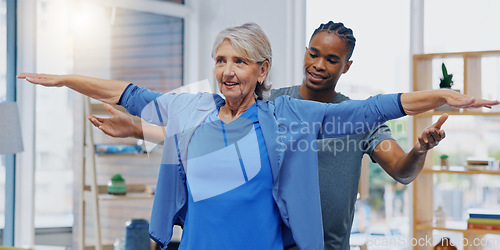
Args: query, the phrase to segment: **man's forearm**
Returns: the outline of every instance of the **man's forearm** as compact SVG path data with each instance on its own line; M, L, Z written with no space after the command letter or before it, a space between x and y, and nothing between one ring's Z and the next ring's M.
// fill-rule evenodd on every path
M403 184L408 184L414 180L418 175L424 167L425 159L427 154L427 150L421 150L420 144L416 142L416 145L407 153L406 153L397 160L393 177L399 182Z

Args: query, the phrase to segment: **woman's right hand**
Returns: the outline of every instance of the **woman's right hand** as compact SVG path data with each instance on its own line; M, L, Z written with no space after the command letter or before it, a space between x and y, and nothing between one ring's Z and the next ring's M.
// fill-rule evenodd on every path
M104 104L105 109L114 116L111 118L101 118L91 115L87 115L87 117L92 123L92 124L98 128L106 134L115 137L125 138L128 137L133 137L142 139L142 132L138 132L138 130L141 130L141 126L138 125L133 122L133 118L129 115L115 108L108 104ZM141 136L137 135L141 133Z
M64 76L62 75L41 74L37 73L31 73L21 72L20 74L16 76L19 79L25 79L29 82L33 84L44 85L42 86L53 87L60 87L64 86Z

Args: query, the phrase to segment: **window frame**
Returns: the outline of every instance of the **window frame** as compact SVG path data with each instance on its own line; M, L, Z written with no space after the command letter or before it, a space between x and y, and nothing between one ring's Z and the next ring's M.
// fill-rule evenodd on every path
M17 25L16 21L17 15L17 0L7 0L6 3L7 10L6 17L6 23L7 27L6 32L7 63L6 80L6 101L12 102L16 102L16 76L17 54L16 47ZM15 204L16 198L16 154L5 155L6 163L5 169L6 173L5 192L5 226L3 230L3 245L8 246L14 246L15 214L16 208Z
M16 172L10 173L8 178L13 181L10 185L12 193L16 195L16 199L12 194L12 201L13 213L9 216L16 225L12 224L9 238L13 239L11 245L35 246L35 229L33 224L34 216L34 184L35 144L34 137L35 106L36 90L34 85L24 84L20 82L10 95L18 98L23 137L25 148L22 154L17 155L17 161L10 164L18 167ZM189 69L189 73L185 70L183 75L184 83L190 83L198 80L198 20L198 14L197 7L200 0L185 0L183 4L179 4L154 0L124 0L120 1L104 0L88 0L101 5L112 6L184 18L184 57L183 68ZM15 39L8 48L15 61L8 65L15 66L11 70L11 86L16 87L16 79L17 69L27 72L36 72L36 26L35 18L37 10L36 1L28 0L6 0L9 5L8 9L9 15L14 32L9 36Z

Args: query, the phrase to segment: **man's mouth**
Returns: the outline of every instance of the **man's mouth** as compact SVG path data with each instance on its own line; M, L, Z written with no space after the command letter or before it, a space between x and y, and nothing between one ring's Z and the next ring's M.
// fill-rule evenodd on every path
M328 76L322 76L324 75L317 74L307 71L307 73L308 73L310 77L308 78L312 81L321 81L328 78L326 77Z

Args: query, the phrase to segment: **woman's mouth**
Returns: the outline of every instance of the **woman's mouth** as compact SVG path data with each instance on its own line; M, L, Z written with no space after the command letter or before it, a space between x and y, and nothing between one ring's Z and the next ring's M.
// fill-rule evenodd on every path
M234 86L239 84L240 83L230 82L223 82L224 85L229 86Z

